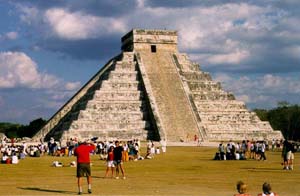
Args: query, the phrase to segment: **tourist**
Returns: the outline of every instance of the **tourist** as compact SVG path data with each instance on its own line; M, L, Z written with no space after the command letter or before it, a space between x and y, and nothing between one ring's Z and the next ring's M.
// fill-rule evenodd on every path
M288 168L289 170L293 170L294 153L296 150L294 147L294 145L289 142L289 145L287 155Z
M129 160L128 150L128 146L127 142L123 142L123 150L122 159L124 162L128 162Z
M258 196L280 196L277 194L272 192L271 189L271 185L269 183L265 182L262 186L263 193L259 193Z
M218 152L219 150L220 160L226 160L225 151L225 149L222 141L219 145Z
M283 143L282 155L284 168L282 169L287 170L289 170L289 165L290 163L288 158L292 158L291 156L289 157L287 156L292 154L287 154L291 151L291 147L292 148L290 143L289 143L286 139Z
M264 141L260 144L261 146L261 150L260 151L261 155L260 156L260 160L263 160L261 159L266 160L267 159L265 154L266 146Z
M246 193L247 191L247 186L244 182L240 181L239 180L236 186L238 193L239 194L234 194L234 196L251 196L251 195Z
M146 154L145 158L148 159L152 159L151 152L151 143L152 142L148 141L146 150Z
M155 148L156 150L155 145L153 141L151 141L151 146L150 150L151 152L152 158L154 158L155 150Z
M161 143L162 153L166 153L167 144L165 139L164 139L160 141L162 142Z
M80 145L79 146L75 148L74 155L77 156L77 169L78 187L79 191L78 194L82 194L82 178L85 174L87 178L88 188L88 193L92 193L91 187L91 183L92 177L91 177L90 158L90 153L95 150L95 146L93 144L89 143L86 141L87 142L80 143Z
M119 179L119 171L120 169L123 176L123 179L126 179L124 170L123 165L122 157L123 147L121 146L120 145L119 141L115 141L115 148L113 152L114 152L114 159L116 166L116 179Z
M275 143L276 145L275 139L272 139L271 146L272 144L272 151L275 151Z
M1 159L1 163L2 163L6 164L8 159L9 159L9 155L8 157L7 152L4 152L2 158Z
M114 166L115 168L114 159L114 147L115 146L111 145L109 151L108 149L107 160L107 166L106 170L105 177L108 177L108 173L111 168L111 177L113 177L114 173Z
M19 162L18 155L17 157L16 153L13 153L12 160L12 164L18 164Z

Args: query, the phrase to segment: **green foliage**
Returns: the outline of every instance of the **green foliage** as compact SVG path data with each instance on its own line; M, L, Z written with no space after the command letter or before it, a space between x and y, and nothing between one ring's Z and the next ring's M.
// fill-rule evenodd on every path
M266 110L256 109L254 110L257 114L261 120L265 120L270 122L271 125L274 130L281 130L283 135L286 139L293 140L300 140L300 106L298 105L291 105L288 103L283 101L278 103L278 107L270 110Z
M40 118L30 122L29 125L24 125L9 123L0 123L0 132L5 133L5 135L9 138L18 138L27 137L31 137L39 130L45 125L46 121L41 118Z

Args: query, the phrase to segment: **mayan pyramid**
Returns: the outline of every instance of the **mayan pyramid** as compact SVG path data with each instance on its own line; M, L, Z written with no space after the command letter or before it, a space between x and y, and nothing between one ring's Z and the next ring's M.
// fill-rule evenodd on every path
M64 141L75 137L81 140L96 137L103 140L123 139L121 140L136 139L145 140L190 141L197 135L203 141L209 141L255 139L282 139L281 131L273 131L269 123L261 121L255 113L248 111L244 103L235 99L234 95L223 90L219 82L213 81L209 73L201 71L199 64L190 61L187 55L178 52L177 43L177 32L164 30L148 30L134 29L122 37L122 53L113 58L105 65L63 106L49 119L47 123L32 139L36 141L42 140L47 141L52 137L58 140Z

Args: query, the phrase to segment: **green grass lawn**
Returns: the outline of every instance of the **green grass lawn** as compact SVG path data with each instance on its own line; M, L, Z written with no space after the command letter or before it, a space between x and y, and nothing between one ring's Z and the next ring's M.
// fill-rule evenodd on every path
M293 171L286 171L282 170L281 161L281 152L266 152L268 161L256 161L252 160L240 161L216 161L212 160L217 148L199 147L168 147L166 154L155 155L155 158L150 160L134 161L124 163L127 178L126 180L120 179L103 178L106 167L105 162L99 159L97 155L92 156L93 164L92 168L93 184L92 182L93 195L192 195L207 196L211 195L222 196L232 196L236 191L235 187L238 180L242 180L248 184L249 193L255 196L261 191L261 185L266 181L272 185L273 191L279 193L280 196L300 196L300 175L299 154L295 154L295 162ZM67 165L76 158L74 157L57 157L45 156L38 158L33 158L27 157L17 165L10 165L0 164L0 195L76 195L78 191L77 189L76 168L68 167L61 167L59 168L51 167L52 161L59 161ZM87 187L85 179L84 182L84 193L87 194Z

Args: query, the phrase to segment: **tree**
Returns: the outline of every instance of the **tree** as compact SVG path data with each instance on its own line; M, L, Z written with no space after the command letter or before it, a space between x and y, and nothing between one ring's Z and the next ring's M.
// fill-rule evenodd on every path
M24 125L9 123L0 123L0 132L3 132L9 138L15 138L30 137L34 136L34 134L38 131L46 124L46 120L43 120L41 117L30 122L29 125Z
M265 120L269 121L271 125L274 130L281 130L283 135L286 139L293 140L300 140L300 106L298 105L291 105L287 102L283 101L282 102L278 102L278 107L270 110L256 109L254 110L257 114L261 120Z

